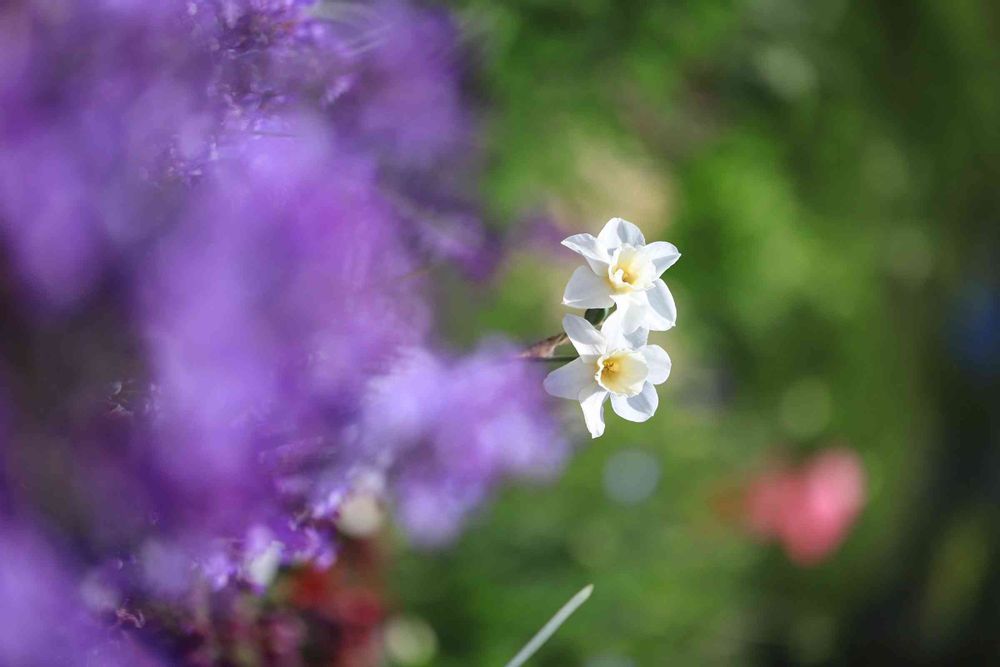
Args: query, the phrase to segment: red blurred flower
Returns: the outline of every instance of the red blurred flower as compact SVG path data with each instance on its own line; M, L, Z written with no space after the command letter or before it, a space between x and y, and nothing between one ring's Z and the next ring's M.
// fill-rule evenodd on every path
M821 562L840 546L865 502L865 472L859 456L853 451L840 447L825 450L798 466L778 464L758 475L748 486L744 500L745 518L750 531L761 538L779 540L790 559L798 565L811 565Z

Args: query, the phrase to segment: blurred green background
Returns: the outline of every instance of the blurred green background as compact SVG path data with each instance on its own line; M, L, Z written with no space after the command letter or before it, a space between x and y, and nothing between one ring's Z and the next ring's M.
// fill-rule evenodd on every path
M649 238L673 241L685 255L665 276L678 302L678 327L656 337L674 359L656 418L640 426L608 414L607 434L591 443L574 404L561 404L578 449L558 484L509 488L483 511L454 548L433 554L399 548L391 588L396 606L428 622L438 637L434 665L502 665L577 589L594 582L595 594L530 664L597 667L727 664L987 664L999 658L1000 463L997 422L997 226L1000 209L1000 3L968 0L729 0L644 1L638 0L469 0L454 2L464 22L486 120L487 198L497 225L549 217L568 233L595 232L613 215L634 221ZM779 548L751 540L727 510L734 489L776 454L797 458L837 443L860 453L868 475L868 503L844 545L820 566L796 567ZM495 281L477 288L449 282L443 303L465 304L448 314L458 346L494 330L528 342L559 331L561 290L577 262L547 241L523 234Z

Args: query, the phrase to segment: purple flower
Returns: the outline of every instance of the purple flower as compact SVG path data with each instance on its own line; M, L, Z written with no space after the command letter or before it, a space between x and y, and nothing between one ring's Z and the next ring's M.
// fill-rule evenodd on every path
M147 345L160 391L153 445L160 470L195 503L199 523L213 533L226 528L240 534L256 523L270 521L267 511L295 494L294 477L305 464L292 461L296 456L340 459L349 463L351 456L338 441L357 408L357 398L370 379L385 370L393 348L420 340L426 328L426 307L412 289L401 290L397 279L411 272L414 264L395 231L391 208L379 197L370 161L325 150L321 136L309 144L276 139L259 143L241 162L221 165L203 183L204 195L192 204L188 219L164 243L153 261L145 294Z
M362 438L369 450L375 453L393 452L387 459L386 472L402 523L415 543L434 545L447 542L456 535L468 513L484 500L499 482L512 475L547 479L559 471L568 447L544 407L545 403L537 370L518 358L516 349L504 344L489 344L466 358L437 357L423 350L410 351L391 374L376 383L366 401L361 430Z
M57 667L72 664L131 667L151 667L160 663L135 644L133 640L114 629L111 614L100 620L89 607L101 604L94 590L88 591L54 549L38 536L23 527L4 521L0 526L0 547L4 555L0 562L0 663L7 665L32 665Z
M474 193L477 159L458 69L457 31L448 14L391 1L353 6L349 15L323 13L339 6L289 0L206 0L152 4L135 0L13 1L0 8L0 243L11 266L1 274L3 296L13 301L8 326L19 335L0 340L0 352L9 364L11 434L0 450L2 509L37 518L71 548L56 549L33 533L0 526L7 561L0 587L0 621L20 615L52 618L59 600L71 612L51 655L90 655L94 615L80 591L89 571L111 572L102 587L183 617L195 581L222 588L235 579L264 588L281 563L304 561L326 567L337 555L335 523L341 503L366 480L378 478L416 543L438 544L454 536L468 514L508 476L550 476L565 456L565 444L547 415L539 377L509 347L486 347L464 359L422 352L433 338L433 313L422 269L446 261L468 274L485 275L498 246L479 220ZM49 630L39 625L5 636L0 662L17 664Z
M336 5L330 8L335 26L346 26L345 52L357 62L354 85L334 109L353 136L387 154L394 163L412 167L427 167L468 148L471 140L471 121L456 83L459 78L457 32L451 16L441 10L419 10L403 2L389 0L354 7L349 16L338 17Z

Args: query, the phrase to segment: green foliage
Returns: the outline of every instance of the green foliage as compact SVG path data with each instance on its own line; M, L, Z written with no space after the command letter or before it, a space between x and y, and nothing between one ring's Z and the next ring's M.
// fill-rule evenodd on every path
M395 585L404 606L427 617L441 635L440 665L503 664L574 591L593 581L596 593L538 656L534 665L744 664L757 655L808 663L834 659L856 610L902 576L894 567L915 524L913 503L927 483L937 410L931 377L942 297L963 274L962 258L995 218L1000 167L1000 58L995 32L1000 13L986 2L847 3L841 0L645 1L467 0L459 4L486 56L482 90L492 114L487 125L491 166L487 188L494 215L507 221L540 206L575 212L572 222L594 232L605 220L587 209L592 181L581 169L580 150L612 151L605 176L613 180L622 159L670 195L652 219L632 219L654 237L674 241L685 255L665 277L678 299L679 327L658 338L675 360L657 417L642 426L610 417L605 438L584 442L558 485L507 490L452 551L404 555ZM804 571L793 567L777 550L751 543L724 509L733 488L770 455L782 451L794 457L833 442L845 442L862 454L869 474L869 505L846 545L825 565ZM526 248L509 262L499 283L454 317L456 339L468 340L484 329L503 330L528 342L559 330L559 294L573 266ZM974 596L985 559L980 519L958 520L933 564L921 623L969 606L948 593L949 581ZM660 464L660 480L652 496L630 506L610 499L602 482L610 456L623 449L642 451ZM634 663L597 662L599 656L626 656ZM567 406L567 424L580 422L574 406Z

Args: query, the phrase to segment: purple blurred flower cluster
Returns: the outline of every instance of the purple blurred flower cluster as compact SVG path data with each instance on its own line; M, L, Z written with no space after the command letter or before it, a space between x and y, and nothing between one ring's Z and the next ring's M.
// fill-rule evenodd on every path
M108 667L153 667L162 663L117 628L104 624L91 612L102 603L99 591L88 581L75 578L75 574L50 545L45 543L25 528L13 525L0 525L0 543L3 547L3 562L0 573L0 663L7 665L32 665L56 667L75 664Z
M379 471L393 481L400 501L400 520L420 543L432 545L450 541L468 512L481 502L492 486L504 475L549 476L557 472L566 453L564 444L553 424L537 418L536 407L544 402L542 388L532 368L509 362L518 352L501 343L485 345L472 356L460 360L436 357L424 350L413 350L400 360L393 372L373 383L363 407L361 430L365 447L382 466Z
M467 515L504 476L553 474L566 450L545 409L538 376L506 346L486 347L465 360L436 352L427 266L448 261L466 275L480 275L496 254L470 197L476 165L473 125L461 94L456 31L448 14L398 2L326 3L285 0L192 0L182 3L129 0L15 0L0 5L0 296L5 314L0 329L6 429L0 453L0 537L7 561L0 566L0 587L27 586L21 601L0 607L0 626L29 607L80 597L81 576L98 576L106 590L173 600L199 579L220 588L278 552L283 559L326 564L336 557L332 528L339 504L360 480L375 478L415 543L438 544L454 536ZM34 645L29 634L3 638L0 661ZM86 652L82 638L68 637L65 645Z

